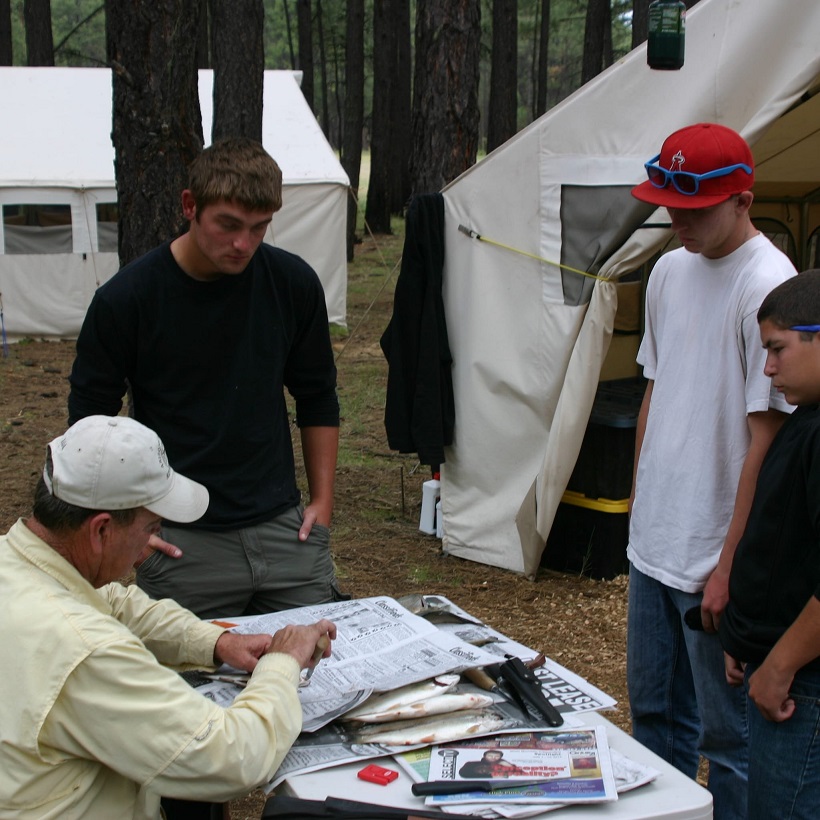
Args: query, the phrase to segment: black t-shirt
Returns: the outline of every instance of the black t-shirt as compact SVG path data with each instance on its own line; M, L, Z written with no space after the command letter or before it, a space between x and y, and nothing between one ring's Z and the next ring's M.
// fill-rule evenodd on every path
M132 387L135 418L157 432L164 443L173 469L204 484L210 492L210 508L195 526L216 531L258 524L299 503L289 422L283 386L294 396L299 426L338 426L339 420L335 369L322 287L314 271L301 258L263 243L244 272L205 282L193 279L178 267L167 243L123 268L95 293L77 342L77 355L70 379L69 422L94 414L116 415L120 410L127 383Z
M729 603L721 618L719 633L725 650L738 661L761 662L787 629L797 618L813 595L820 598L820 410L817 405L798 407L777 434L762 464L747 525L734 557L729 586ZM807 666L820 669L819 658Z

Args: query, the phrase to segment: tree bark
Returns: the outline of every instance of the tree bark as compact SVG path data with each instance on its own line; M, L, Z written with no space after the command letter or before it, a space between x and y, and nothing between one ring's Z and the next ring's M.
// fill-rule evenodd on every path
M196 54L196 64L199 69L208 69L212 68L210 50L211 33L209 9L209 0L199 0L200 6L199 19L199 23L197 31Z
M326 138L330 139L329 94L327 75L327 66L328 56L326 51L323 24L321 0L316 0L316 11L318 42L319 70L319 77L321 85L321 101L322 107L321 126Z
M582 84L587 82L602 71L604 60L604 49L606 37L605 30L610 15L609 0L589 0L587 6L582 67Z
M492 11L492 50L487 139L487 152L494 150L517 132L517 46L518 28L517 24L518 0L493 0Z
M648 7L651 0L633 0L632 21L632 47L633 49L648 39Z
M356 227L358 212L358 196L360 177L364 107L364 0L347 0L346 34L345 45L346 82L344 108L344 124L341 143L341 163L350 180L351 194L348 199L347 234L347 259L352 262L356 233Z
M373 9L373 89L371 123L371 164L365 215L365 219L372 232L390 234L391 196L391 177L393 173L391 142L392 129L391 124L392 98L396 90L395 56L397 49L395 4L405 0L374 0Z
M312 111L314 111L314 72L311 0L297 0L296 6L297 14L297 27L299 62L299 67L303 73L301 88L304 96Z
M25 0L24 7L25 36L27 52L27 66L54 66L54 48L51 15L50 0Z
M411 162L411 176L414 193L435 192L475 163L478 143L479 110L478 101L480 30L480 0L418 0L416 31L416 59L412 121L413 147Z
M211 35L211 51L214 70L212 142L227 137L242 136L261 142L264 74L264 50L263 43L264 9L262 0L210 0Z
M548 67L550 20L550 0L541 0L541 14L538 53L538 58L536 102L534 115L535 119L545 113L547 109Z
M393 68L395 84L391 99L390 123L392 132L390 140L390 163L392 170L390 177L390 211L394 214L402 214L411 195L410 158L412 147L411 118L411 88L412 72L410 4L406 2L395 2L392 7L395 18L395 62Z
M13 62L12 33L11 18L11 7L10 0L0 0L0 65L7 66L11 66Z
M187 166L200 152L203 144L195 55L200 0L106 0L107 49L112 68L113 88L113 139L119 214L119 258L123 265L180 233L185 225L181 210L180 193L187 184Z

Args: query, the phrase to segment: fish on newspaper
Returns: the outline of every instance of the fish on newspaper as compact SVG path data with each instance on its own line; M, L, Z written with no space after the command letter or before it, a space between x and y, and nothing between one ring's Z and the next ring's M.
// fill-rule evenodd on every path
M486 708L494 702L492 697L483 694L461 693L452 693L432 697L404 706L363 714L357 714L354 718L350 718L350 713L344 715L344 719L350 719L365 723L382 723L390 721L408 720L426 716L437 715L465 710Z
M458 674L444 674L433 678L385 692L372 695L365 701L344 715L343 719L348 720L359 719L359 715L366 715L385 712L405 707L423 700L441 695L450 691L459 683L460 678Z
M387 746L398 746L421 745L454 741L475 735L490 734L505 727L505 721L503 717L491 711L473 709L425 718L367 725L353 733L354 742L365 744L379 744Z

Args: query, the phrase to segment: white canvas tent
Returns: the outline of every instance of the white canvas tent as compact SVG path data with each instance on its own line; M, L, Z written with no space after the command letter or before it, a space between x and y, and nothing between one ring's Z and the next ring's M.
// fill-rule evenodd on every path
M104 204L116 202L113 161L111 76L109 69L4 67L0 69L0 109L4 114L0 137L0 287L6 331L10 337L76 337L94 290L118 269L116 225ZM293 72L265 71L263 107L263 144L283 169L283 208L275 216L265 240L302 256L315 268L324 286L330 322L346 324L346 226L348 179L305 101ZM199 77L199 93L206 144L211 131L213 72L202 70Z
M820 4L815 0L701 0L686 16L686 63L681 71L652 71L647 67L645 46L634 51L520 133L445 188L445 239L444 300L454 364L455 438L442 469L443 548L453 555L534 575L561 498L577 458L612 331L617 301L617 278L636 269L669 241L668 215L631 199L629 189L645 178L643 163L659 152L664 137L681 126L701 121L721 122L741 132L752 145L757 165L756 212L778 220L792 235L804 268L809 246L816 250L820 193L820 93L820 43ZM604 281L585 278L532 256L597 273ZM533 256L522 255L458 231L460 226Z

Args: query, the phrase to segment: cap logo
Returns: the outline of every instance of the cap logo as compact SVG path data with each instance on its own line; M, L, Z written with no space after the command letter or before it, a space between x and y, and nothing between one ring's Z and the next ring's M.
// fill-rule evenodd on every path
M669 171L681 171L685 162L685 158L679 149L676 154L672 157L670 166Z
M166 478L170 477L171 471L170 463L169 463L164 445L160 441L157 452L159 461L161 468L165 473Z

